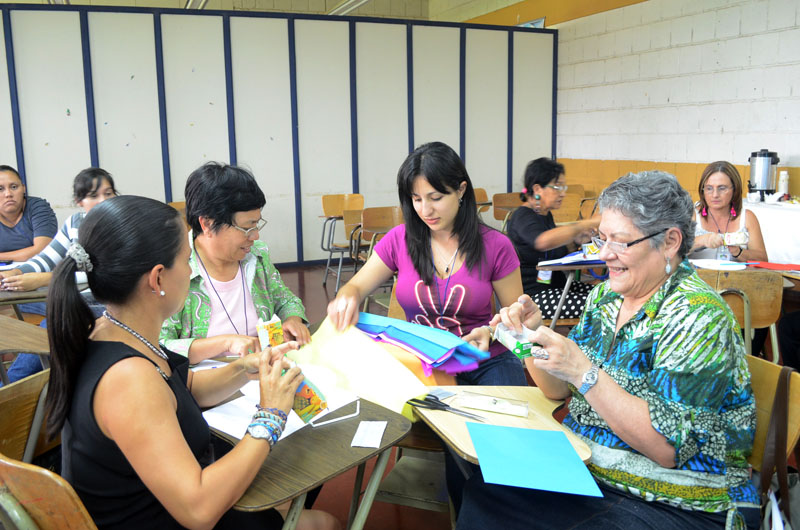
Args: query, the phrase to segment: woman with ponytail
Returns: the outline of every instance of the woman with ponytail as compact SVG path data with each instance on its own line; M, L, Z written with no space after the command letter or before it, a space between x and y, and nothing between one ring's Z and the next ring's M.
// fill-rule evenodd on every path
M189 285L189 247L184 226L175 209L155 200L133 196L115 197L92 209L83 222L78 237L54 272L47 307L51 361L47 431L50 438L62 432L62 474L72 484L99 528L277 528L283 522L276 510L247 514L230 510L255 476L282 431L302 374L282 359L286 351L297 347L294 342L238 359L226 367L194 373L188 370L188 360L157 345L162 322L182 306ZM199 409L220 403L250 379L260 382L260 405L243 440L221 459L214 461L209 428ZM75 272L85 272L92 293L107 309L97 321L76 288ZM303 511L298 528L338 528L338 521L323 512Z

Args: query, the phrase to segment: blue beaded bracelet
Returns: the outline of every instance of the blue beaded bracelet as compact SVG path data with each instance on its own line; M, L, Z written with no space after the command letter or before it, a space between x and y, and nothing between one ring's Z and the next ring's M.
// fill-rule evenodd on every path
M285 421L288 419L287 414L281 410L276 408L271 408L259 406L261 405L256 403L256 407L259 412L268 412L277 415Z

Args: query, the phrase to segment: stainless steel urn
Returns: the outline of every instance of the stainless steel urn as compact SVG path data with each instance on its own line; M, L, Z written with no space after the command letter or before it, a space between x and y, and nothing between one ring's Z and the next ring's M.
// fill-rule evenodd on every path
M751 153L749 160L750 164L750 175L748 187L750 192L760 192L763 201L763 193L774 193L776 189L776 172L779 159L776 152L772 152L767 149L761 149L760 151Z

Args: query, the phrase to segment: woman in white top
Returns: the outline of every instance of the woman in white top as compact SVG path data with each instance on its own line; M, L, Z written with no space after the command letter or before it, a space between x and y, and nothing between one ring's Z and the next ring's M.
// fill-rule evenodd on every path
M742 203L742 181L736 167L725 161L719 161L709 164L704 170L699 183L699 193L700 199L697 204L695 238L690 259L723 257L725 249L719 250L725 245L724 233L742 233L743 244L726 246L731 258L735 261L767 261L768 258L758 219L754 213L743 210Z

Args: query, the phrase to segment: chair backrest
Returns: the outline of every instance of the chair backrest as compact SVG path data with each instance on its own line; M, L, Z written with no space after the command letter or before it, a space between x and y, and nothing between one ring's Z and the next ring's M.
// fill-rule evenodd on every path
M477 203L484 203L489 201L487 191L483 188L474 188L475 198ZM478 206L477 210L479 214L485 212L489 210L489 205L483 206Z
M569 184L568 187L568 193L571 193L576 194L583 198L587 196L585 191L585 187L581 184Z
M751 319L751 327L756 328L763 328L768 327L776 322L780 316L783 292L783 280L781 274L773 271L761 270L743 270L739 271L719 271L716 288L718 291L730 288L738 289L746 293L750 301ZM740 326L744 326L744 312L743 303L740 297L733 295L725 295L724 298L735 314Z
M494 194L492 198L493 215L496 220L503 221L506 219L508 213L514 209L521 206L520 193L516 192L510 193L502 193Z
M175 209L179 212L181 219L183 220L187 227L189 226L186 219L186 205L185 201L174 201L168 203L169 206Z
M755 470L760 471L767 432L771 416L778 379L782 367L762 359L748 355L747 360L751 375L751 384L756 404L756 432L753 447L753 451L748 460ZM789 392L788 426L787 435L787 458L789 457L800 436L800 373L794 372L791 376Z
M46 384L49 380L50 369L48 369L0 388L0 453L17 460L23 460L27 450L29 460L33 457L32 451L39 437L42 421L42 416L34 426L34 419L39 402Z
M555 223L573 222L579 220L580 216L580 212L581 202L583 198L582 194L574 193L571 188L570 188L563 198L561 205L558 209L551 210Z
M361 234L362 240L373 243L381 239L384 234L390 229L403 223L403 218L402 209L398 206L390 206L386 207L375 207L363 209L361 219Z
M80 499L70 484L58 475L40 467L24 463L0 454L0 511L15 525L21 528L39 528L43 530L56 529L96 529L95 525Z
M322 196L323 215L326 217L343 217L343 211L347 209L352 210L359 210L363 209L364 203L364 197L360 194L330 194Z
M395 278L392 288L389 306L387 312L387 317L398 319L403 321L407 320L406 314L404 310L397 300L396 293L397 281Z

